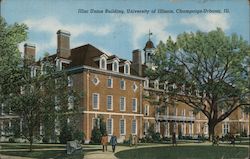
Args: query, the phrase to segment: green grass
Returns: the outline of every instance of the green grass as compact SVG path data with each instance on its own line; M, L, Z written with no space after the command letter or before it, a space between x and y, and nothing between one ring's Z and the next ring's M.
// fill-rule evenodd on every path
M0 154L12 156L30 157L33 158L46 159L51 158L56 159L60 158L61 159L82 159L84 157L84 153L81 151L80 150L76 152L71 155L67 155L65 150L48 150L44 151L35 151L31 152L27 151L10 151L0 152Z
M2 144L4 143L0 144L2 150L3 149L29 149L29 145L27 144L23 144L13 143L9 144L11 143ZM40 144L36 144L31 147L34 149L38 149L53 148L65 148L66 146L62 144L63 145L51 145L45 144L47 145Z
M58 159L56 158L65 159L82 159L84 155L85 149L84 152L80 150L77 151L71 155L67 155L66 153L65 146L64 144L41 144L37 144L33 145L33 149L36 149L31 152L29 152L29 144L10 143L1 143L0 145L2 150L9 150L7 151L1 151L0 154L11 156L16 156L27 157L43 159L51 158ZM18 150L12 151L10 150L13 149L18 149ZM53 149L59 149L57 150L51 150ZM21 151L21 149L26 149L24 150ZM20 151L18 151L19 149L20 149ZM42 150L45 149L47 150Z
M239 159L247 157L248 153L248 149L246 148L235 147L225 146L181 146L173 147L168 146L164 147L161 147L143 148L121 151L115 154L116 157L120 159L208 159L235 158Z

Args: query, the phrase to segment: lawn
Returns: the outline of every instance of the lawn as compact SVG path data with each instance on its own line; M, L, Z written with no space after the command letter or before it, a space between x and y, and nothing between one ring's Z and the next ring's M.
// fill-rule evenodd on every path
M248 156L248 150L249 149L245 148L226 146L181 146L173 147L168 146L164 147L161 147L143 148L121 151L115 154L116 157L120 159L173 159L220 159L233 158L242 159Z
M58 159L56 158L65 159L82 159L85 151L80 151L82 150L77 151L73 154L72 155L68 155L66 154L65 145L61 144L56 144L51 145L47 144L37 144L33 145L33 149L35 149L34 151L30 152L28 151L29 145L27 144L20 144L16 143L12 144L8 143L1 143L0 145L2 150L9 150L7 151L1 151L0 154L11 156L32 157L30 158L49 158ZM11 150L9 149L19 149L17 150L9 151ZM42 150L45 149L47 150ZM20 148L20 152L19 150Z

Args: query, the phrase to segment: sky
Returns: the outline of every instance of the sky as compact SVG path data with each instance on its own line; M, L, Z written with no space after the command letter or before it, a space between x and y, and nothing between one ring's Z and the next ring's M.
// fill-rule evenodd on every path
M1 7L2 16L4 17L8 24L12 24L16 22L20 23L24 23L29 27L28 34L28 39L24 42L35 44L37 52L36 59L42 58L45 52L52 54L56 53L57 41L57 37L56 32L60 29L66 30L71 33L70 42L70 47L73 48L89 43L108 54L114 54L119 57L131 60L132 51L139 48L142 52L149 37L149 29L152 34L150 37L155 46L161 41L166 41L170 35L174 40L180 34L184 32L195 32L199 30L204 32L208 32L220 27L228 36L235 32L249 42L249 7L248 0L3 0ZM18 48L23 52L23 42ZM135 10L143 12L128 12L128 10ZM164 10L164 12L157 12L160 10ZM93 9L97 12L92 13ZM182 10L186 10L185 14ZM110 11L108 14L106 10Z

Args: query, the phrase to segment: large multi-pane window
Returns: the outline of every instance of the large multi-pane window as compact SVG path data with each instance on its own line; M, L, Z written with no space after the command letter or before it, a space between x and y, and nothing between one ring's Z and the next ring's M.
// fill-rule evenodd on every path
M112 118L108 118L107 121L107 131L108 135L112 135L113 133L113 119Z
M107 81L107 87L109 88L113 88L113 80L110 76Z
M145 105L144 108L144 114L145 116L149 116L149 105Z
M125 90L126 89L126 85L125 80L122 79L120 82L120 89Z
M113 110L113 96L112 95L108 95L107 98L107 110Z
M137 112L137 100L138 99L134 98L132 100L132 110L133 112Z
M92 121L92 129L95 127L99 129L100 127L100 118L93 118Z
M120 122L120 133L121 135L125 135L126 133L126 123L125 119L121 119Z
M99 109L99 94L97 93L93 93L92 96L92 105L93 109Z
M230 130L229 123L224 123L223 126L223 133L224 135L228 134Z
M126 109L126 98L124 97L120 97L120 111L125 111Z
M138 120L134 119L132 121L132 132L130 133L134 134L137 134L137 121Z

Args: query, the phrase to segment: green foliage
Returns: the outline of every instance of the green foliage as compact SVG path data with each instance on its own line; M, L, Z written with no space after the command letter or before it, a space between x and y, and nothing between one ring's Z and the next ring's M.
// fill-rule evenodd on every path
M94 143L100 143L101 141L101 137L106 134L107 134L106 127L106 123L104 122L103 115L102 117L101 115L96 118L100 120L96 120L96 122L91 134L92 134L91 137L91 141L89 142Z
M209 131L210 136L214 133L214 128L218 123L222 121L238 108L244 106L249 107L250 103L248 97L250 92L249 85L249 72L247 71L250 61L250 48L247 42L235 34L228 36L219 28L208 33L199 31L195 32L179 34L175 43L170 36L166 42L160 42L156 49L156 53L153 59L156 69L147 69L146 74L152 79L159 79L161 83L167 81L169 88L174 82L178 87L177 89L173 89L166 94L166 95L175 100L186 104L193 108L197 112L201 111L208 119ZM180 86L182 86L185 85L185 98L181 98L177 95L180 93ZM222 109L225 110L223 114L219 113Z
M86 142L85 141L85 136L84 132L80 131L81 130L76 130L73 135L73 140L77 140L81 142L82 143Z
M59 137L59 140L61 144L66 144L68 140L69 141L72 141L73 139L73 132L72 127L67 124L66 124L62 126Z

